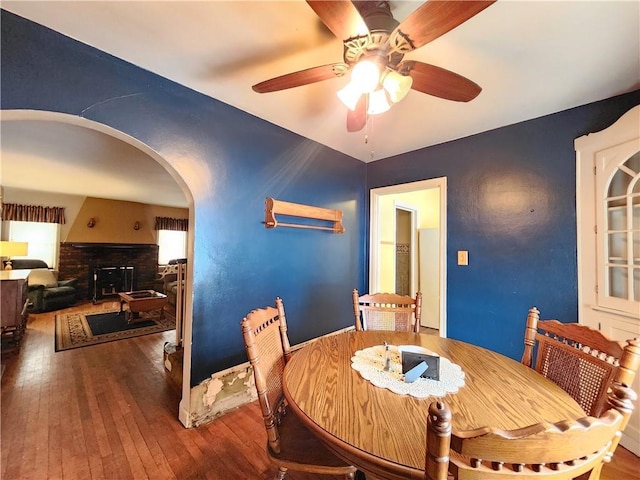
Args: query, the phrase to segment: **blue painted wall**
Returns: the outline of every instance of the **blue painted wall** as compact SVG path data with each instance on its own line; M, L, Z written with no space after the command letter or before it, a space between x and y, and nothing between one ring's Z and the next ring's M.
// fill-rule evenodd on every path
M166 159L187 181L195 201L194 290L192 368L191 385L195 385L215 372L246 361L239 323L250 309L273 304L276 295L284 299L292 344L353 324L350 290L363 287L365 236L365 164L318 144L61 35L3 10L1 38L1 101L3 109L32 109L72 114L108 125L142 141ZM339 235L321 231L278 228L270 231L264 228L264 200L268 196L287 201L343 210L346 233Z
M449 337L486 347L517 359L522 355L524 326L528 308L536 305L544 318L556 318L566 322L577 322L577 274L575 185L576 179L574 138L606 128L632 107L640 103L640 90L632 93L447 143L368 164L367 189L447 176L448 196L447 309ZM469 250L469 266L457 266L457 250Z
M271 304L277 294L285 300L292 344L352 324L350 290L366 288L368 189L430 178L448 176L448 336L485 346L518 359L521 354L524 321L528 308L536 304L546 316L574 322L577 317L575 185L574 138L607 127L631 107L640 103L640 91L367 165L6 12L2 11L1 101L3 109L33 109L69 113L107 124L148 144L176 168L188 184L195 199L194 313L192 386L216 371L245 361L238 322L253 307ZM340 235L307 230L282 229L266 230L262 224L265 196L344 210L347 233ZM470 265L462 268L456 265L456 250L470 251Z

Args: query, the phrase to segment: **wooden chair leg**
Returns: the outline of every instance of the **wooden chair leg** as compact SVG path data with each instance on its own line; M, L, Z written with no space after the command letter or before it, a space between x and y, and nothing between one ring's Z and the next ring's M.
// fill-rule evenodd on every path
M274 480L284 480L286 477L287 473L287 469L284 467L279 467L279 468L274 477Z

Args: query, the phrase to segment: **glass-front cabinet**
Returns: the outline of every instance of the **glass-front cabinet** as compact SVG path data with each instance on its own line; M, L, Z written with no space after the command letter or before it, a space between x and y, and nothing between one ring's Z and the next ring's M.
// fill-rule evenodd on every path
M630 338L640 338L640 106L636 106L607 129L575 139L576 159L576 186L578 277L578 304L579 322L600 330L609 337L624 343ZM620 444L640 456L640 409L636 408L622 436ZM640 375L637 375L632 387L636 392L640 392Z
M599 248L598 257L604 259L599 269L597 294L600 304L625 311L631 314L640 312L640 152L634 151L634 141L629 144L616 147L616 152L605 151L596 155L596 187L598 200L602 205L602 218L596 225L596 235ZM598 225L602 225L602 232L597 231ZM625 161L626 154L630 155Z

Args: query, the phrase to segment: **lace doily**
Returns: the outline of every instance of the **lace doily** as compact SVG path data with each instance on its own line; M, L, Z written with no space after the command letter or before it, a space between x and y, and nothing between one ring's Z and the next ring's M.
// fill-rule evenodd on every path
M385 348L383 344L357 351L351 359L353 369L359 372L362 377L378 387L388 389L396 394L409 395L419 398L425 398L430 396L441 397L448 393L454 393L465 384L465 375L460 366L440 356L440 364L439 381L425 378L419 378L411 383L405 383L402 371L401 356L401 351L406 350L433 355L438 355L422 347L410 346L401 346L389 345L391 361L390 371L384 371L384 360Z

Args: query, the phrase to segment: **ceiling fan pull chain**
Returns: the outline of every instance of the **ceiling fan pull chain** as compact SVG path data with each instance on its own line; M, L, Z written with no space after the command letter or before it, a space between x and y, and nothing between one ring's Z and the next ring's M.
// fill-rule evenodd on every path
M371 149L370 150L370 160L374 160L374 152L373 131L373 124L374 120L372 115L368 115L367 118L366 129L367 127L367 132L365 136L365 143L368 143L368 139L370 132L372 136L372 141L370 145Z
M365 114L365 132L364 141L365 145L369 143L369 139L370 121L371 116L367 114ZM366 106L366 110L364 111L368 111L369 107L369 96L367 93L365 96Z

